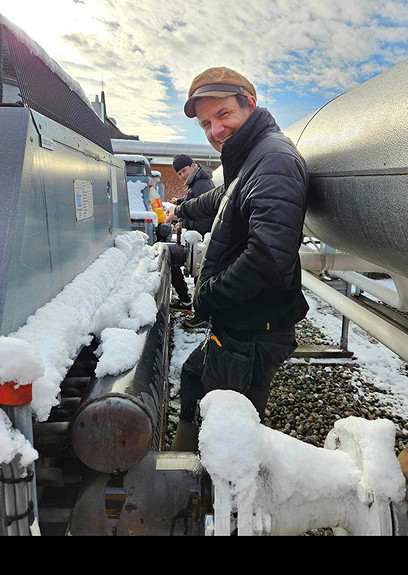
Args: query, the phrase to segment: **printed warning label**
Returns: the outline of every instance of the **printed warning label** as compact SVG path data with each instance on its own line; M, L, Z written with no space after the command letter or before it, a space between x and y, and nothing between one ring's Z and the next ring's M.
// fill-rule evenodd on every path
M74 196L75 202L76 220L79 221L91 218L94 216L93 189L91 181L85 180L78 180L74 179Z

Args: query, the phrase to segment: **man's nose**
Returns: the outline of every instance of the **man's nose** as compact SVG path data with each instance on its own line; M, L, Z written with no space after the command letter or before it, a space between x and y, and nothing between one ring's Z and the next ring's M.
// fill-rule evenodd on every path
M212 128L212 133L214 137L216 137L223 133L224 129L222 122L218 121L214 120L216 121L213 121L211 126Z

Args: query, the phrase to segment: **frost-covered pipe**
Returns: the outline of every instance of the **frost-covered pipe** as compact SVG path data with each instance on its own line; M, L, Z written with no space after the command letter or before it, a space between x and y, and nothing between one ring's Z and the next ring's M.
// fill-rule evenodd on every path
M7 518L6 525L8 535L31 535L30 526L33 522L32 513L38 522L38 513L37 494L35 486L35 467L33 463L26 466L21 463L21 454L17 454L10 463L0 462L1 476L4 483L4 506L0 509L0 513L4 513ZM21 388L25 388L29 386L20 386L16 391L16 399L12 399L12 394L8 394L8 404L2 404L1 406L8 416L14 427L33 445L32 416L30 403L21 403L22 399L18 392ZM0 384L1 388L6 384ZM2 517L2 522L6 517Z
M390 349L403 359L408 361L408 336L400 330L348 298L327 285L307 271L302 270L302 283L305 288L309 289L332 306L344 316L348 318Z
M368 420L356 417L350 417L336 421L325 442L324 448L314 446L262 425L254 407L246 397L231 390L212 390L201 400L200 409L203 420L199 437L201 462L213 481L214 493L214 535L229 535L231 512L238 516L237 535L299 535L311 529L327 527L340 527L353 535L392 535L394 527L390 510L390 502L405 512L405 478L394 452L395 426L390 420ZM395 516L395 527L406 530L405 521L398 525L399 520Z

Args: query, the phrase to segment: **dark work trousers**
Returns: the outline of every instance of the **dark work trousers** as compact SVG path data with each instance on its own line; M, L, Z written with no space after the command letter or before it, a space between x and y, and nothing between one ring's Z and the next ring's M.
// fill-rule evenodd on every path
M279 367L293 352L297 346L294 327L277 332L264 331L255 333L251 333L228 329L221 329L213 326L211 336L206 342L202 343L192 352L183 365L181 375L181 402L180 419L199 424L199 401L210 391L216 389L228 389L242 393L252 402L258 412L261 422L264 421L266 406L272 380Z
M183 253L181 247L175 244L170 244L169 249L170 249L171 263L171 281L174 288L180 300L184 302L188 302L191 299L188 291L188 287L183 275L181 268L184 262L181 262L182 259L181 254Z
M171 278L172 284L177 294L179 299L183 302L187 302L191 300L190 294L189 294L187 285L185 281L183 273L180 266L175 265L171 265Z

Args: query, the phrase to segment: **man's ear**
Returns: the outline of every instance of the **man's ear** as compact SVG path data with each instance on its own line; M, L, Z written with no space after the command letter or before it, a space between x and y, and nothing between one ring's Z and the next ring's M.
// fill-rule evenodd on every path
M253 112L256 107L257 103L255 97L254 97L250 95L248 97L247 95L248 102L249 100L250 108L251 112Z

